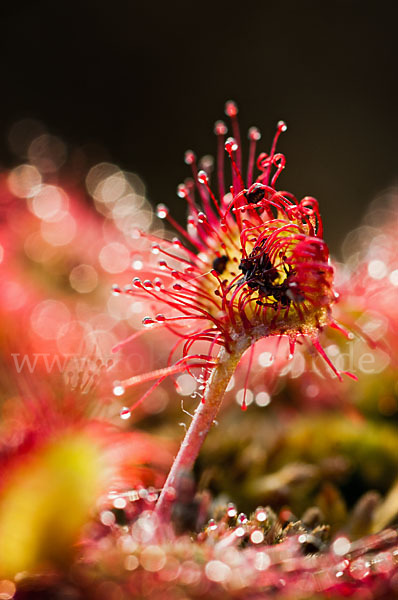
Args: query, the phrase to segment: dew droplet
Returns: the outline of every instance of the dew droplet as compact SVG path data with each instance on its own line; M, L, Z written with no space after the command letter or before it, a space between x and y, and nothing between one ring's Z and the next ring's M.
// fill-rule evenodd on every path
M258 128L254 126L252 128L251 126L248 132L248 136L249 140L254 141L259 141L261 138L261 134Z
M214 519L210 519L208 523L208 524L207 528L211 530L216 530L217 528L217 524L215 520Z
M186 198L188 194L188 191L185 185L183 184L179 184L177 188L177 193L178 197L182 198Z
M142 320L142 324L146 327L148 327L156 323L156 321L151 317L144 317Z
M127 407L122 407L119 414L120 414L120 418L123 420L126 420L130 418L131 414L131 410Z
M113 384L113 394L116 396L121 396L125 393L125 389L122 384L118 381L115 381Z
M225 124L222 120L219 120L215 122L214 129L214 133L217 135L225 135L227 132L227 128Z
M191 150L187 150L185 153L184 158L185 163L188 165L189 165L193 164L196 158L196 157L195 153Z
M259 544L263 542L264 538L264 534L261 530L257 529L259 530L254 530L251 534L250 539L253 544Z
M176 237L173 237L172 241L173 245L177 248L182 248L183 246L183 245L180 239Z
M226 102L225 107L225 114L229 117L233 117L237 115L238 113L238 109L237 104L232 100L230 100Z
M145 488L141 488L138 493L139 497L142 499L147 499L147 497L149 493L147 489Z
M262 507L258 507L255 513L255 517L257 521L261 523L267 520L267 515L266 511Z
M225 143L225 150L229 153L230 153L237 150L238 148L238 144L234 138L231 137L227 139L227 140Z
M208 182L208 178L206 172L203 170L202 170L198 172L198 177L197 175L198 182L202 184L206 184Z
M140 256L136 256L132 261L131 265L134 270L142 270L144 265L142 258Z
M112 285L112 295L117 296L121 294L122 292L121 288L116 284Z
M243 525L247 523L248 522L248 518L247 518L246 514L242 513L240 513L237 518L237 521L239 525Z
M287 129L287 124L282 120L280 120L277 124L278 131L283 132L285 132Z
M148 502L156 502L158 500L159 494L154 491L148 494L147 499Z
M155 318L157 322L165 322L166 320L166 318L164 314L157 314Z
M127 500L123 497L119 496L113 500L113 507L117 509L123 510L127 505Z
M156 213L157 217L161 219L165 219L168 215L169 213L169 209L163 204L158 204L156 208Z

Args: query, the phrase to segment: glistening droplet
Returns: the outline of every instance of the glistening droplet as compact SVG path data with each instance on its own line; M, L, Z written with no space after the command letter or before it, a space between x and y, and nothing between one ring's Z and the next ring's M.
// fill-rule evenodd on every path
M124 420L126 420L130 418L131 414L131 410L127 407L123 407L120 411L120 418Z
M237 150L238 148L238 144L236 140L230 136L225 143L225 150L229 153Z
M165 219L168 215L169 213L169 209L163 204L158 204L158 206L156 208L156 213L157 217L161 219Z
M113 384L113 394L116 396L121 396L125 393L125 389L122 384L118 381L115 381Z

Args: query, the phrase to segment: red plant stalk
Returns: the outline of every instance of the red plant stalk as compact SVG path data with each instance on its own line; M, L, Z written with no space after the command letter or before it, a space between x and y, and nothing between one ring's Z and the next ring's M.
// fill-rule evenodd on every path
M156 512L163 522L169 519L179 477L186 472L191 470L195 462L204 441L213 424L221 405L228 384L243 354L250 344L250 338L240 338L229 353L225 348L221 348L217 362L208 381L203 399L198 406L195 412L190 426L185 436L168 476L156 506Z

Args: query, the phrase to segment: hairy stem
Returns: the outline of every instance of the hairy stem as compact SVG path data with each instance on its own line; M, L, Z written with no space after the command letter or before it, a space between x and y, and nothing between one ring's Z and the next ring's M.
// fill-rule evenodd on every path
M250 340L240 340L240 345L236 344L229 353L225 348L221 349L217 363L208 381L204 396L204 401L200 402L195 412L191 423L172 466L156 506L156 512L163 522L168 521L170 517L172 504L178 487L178 480L181 475L191 470L208 433L217 415L229 382L239 362L242 355L250 343Z

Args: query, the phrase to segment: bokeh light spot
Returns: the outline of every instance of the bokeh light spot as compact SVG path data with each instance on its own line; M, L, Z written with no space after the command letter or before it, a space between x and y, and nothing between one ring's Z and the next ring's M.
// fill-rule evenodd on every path
M223 562L218 560L212 560L207 563L205 568L205 572L208 579L215 582L221 583L227 581L231 573L230 567Z
M32 201L32 212L39 218L48 222L57 222L64 218L69 205L69 200L66 194L62 189L52 185L44 185L34 197Z
M71 215L67 213L58 222L48 222L42 221L41 226L41 231L43 239L52 246L64 246L70 243L74 239L76 232L76 224L75 220Z
M99 255L99 260L101 265L104 270L112 274L124 272L130 266L130 257L128 249L122 244L118 242L111 242L102 248Z
M255 398L255 402L258 406L263 407L267 406L269 405L271 401L271 397L270 396L267 392L263 391L258 393Z
M11 171L8 177L8 186L12 194L20 198L28 198L37 193L40 187L42 179L40 174L36 167L27 164L23 164L16 167Z
M166 556L164 552L161 547L154 545L149 545L141 552L140 559L141 564L146 571L152 572L156 572L162 569L166 562Z
M258 357L258 362L260 366L265 367L265 368L270 366L273 362L273 356L271 353L266 351L267 352L262 352Z
M390 281L393 286L398 287L398 269L394 270L390 273L389 278Z
M73 289L78 292L84 294L92 292L97 286L98 282L98 278L97 271L90 265L84 264L80 264L72 269L69 276L70 284Z
M0 600L9 600L14 597L15 591L16 593L16 588L15 583L9 580L0 580Z
M382 279L387 275L387 268L386 264L382 261L377 259L373 260L371 260L368 265L368 273L370 277L377 280Z
M239 390L238 390L236 394L236 401L238 405L242 406L244 398L247 406L253 403L254 397L253 393L251 390L247 389L245 395L245 389L243 388Z
M338 538L333 542L332 546L333 552L337 555L342 556L348 553L350 549L351 545L349 540L348 539L348 538L342 536Z
M70 312L66 305L59 301L53 300L45 300L36 305L31 315L31 325L34 332L41 337L48 340L56 339L62 327L64 327L70 320Z
M177 390L180 395L187 396L191 395L196 389L196 383L194 379L188 374L182 374L176 378Z
M64 164L67 155L65 143L59 138L55 136L47 134L42 134L34 139L29 146L28 153L28 157L31 163L37 167L41 173L54 173Z

